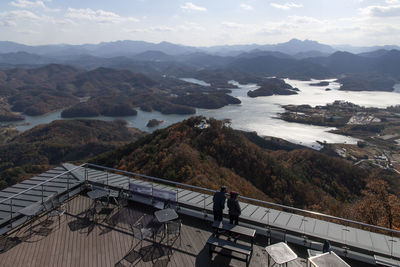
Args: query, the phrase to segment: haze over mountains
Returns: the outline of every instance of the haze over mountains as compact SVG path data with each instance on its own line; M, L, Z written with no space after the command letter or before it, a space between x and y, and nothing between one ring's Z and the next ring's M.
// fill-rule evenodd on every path
M73 45L54 45L30 46L6 41L0 42L0 66L7 67L44 65L53 63L69 65L83 69L94 69L100 67L130 70L134 72L140 72L150 76L170 75L184 77L203 69L217 69L234 70L259 75L268 75L301 79L307 79L314 78L319 79L336 77L342 74L350 73L371 72L382 73L398 80L400 79L400 47L396 46L368 47L353 47L347 46L335 47L308 40L302 41L293 39L285 43L269 45L240 45L205 47L192 47L163 42L157 44L140 41L121 41L95 44ZM338 51L341 47L347 49L348 51ZM349 51L362 53L354 54Z
M236 45L229 45L205 47L195 47L163 42L157 44L143 41L132 41L128 40L111 42L104 42L97 44L69 45L67 44L31 46L5 41L0 41L0 53L8 53L23 52L54 57L59 57L69 55L79 55L86 54L98 57L132 56L148 51L159 51L169 55L178 55L194 53L203 53L223 55L237 55L246 52L254 51L254 50L279 52L293 56L297 54L311 55L313 51L316 55L331 54L337 51L345 51L353 53L364 53L382 49L387 50L400 49L400 47L395 45L376 46L368 47L358 47L347 45L331 46L317 42L318 41L292 39L286 43L258 45L260 44Z

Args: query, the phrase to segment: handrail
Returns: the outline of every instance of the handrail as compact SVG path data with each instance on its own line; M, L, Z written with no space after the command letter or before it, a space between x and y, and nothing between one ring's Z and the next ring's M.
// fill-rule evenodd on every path
M88 163L87 162L87 166L91 166L103 169L112 171L116 171L118 172L141 177L156 181L165 183L170 184L182 186L195 189L202 190L212 193L214 193L217 191L215 190L209 189L195 186L177 182L172 181L160 178L150 176L136 173L131 172L117 169L113 168L105 167L99 165Z
M92 167L111 171L144 178L154 181L160 182L177 186L199 190L215 194L216 190L209 189L168 180L151 176L136 173L98 165L90 163L84 163L70 170L66 171L40 183L7 198L0 201L0 204L11 200L20 195L33 189L43 185L61 176L83 167ZM400 234L400 231L379 226L364 223L348 219L338 217L317 212L296 208L274 203L257 199L250 198L242 196L239 196L239 198L245 200L263 204L268 205L273 207L277 207L291 211L299 212L307 214L321 217L327 219L333 220L337 220L341 222L349 223L360 226L367 227L378 230L382 230L391 233Z
M392 233L400 234L400 231L379 226L364 223L352 220L334 216L321 213L287 206L270 202L257 199L250 198L242 196L239 196L241 199L260 203L289 210L303 213L313 215L332 220L337 220L342 222L349 223L361 226L367 227L378 230L381 230ZM183 186L189 188L200 190L212 193L216 193L216 190L213 190L186 184L167 180L160 178L150 176L117 169L113 168L106 167L94 164L88 163L87 162L86 166L90 166L111 171L114 171L134 176L138 176L141 177L160 182L176 185Z
M61 176L71 172L79 168L85 167L86 163L83 164L74 168L70 170L68 170L62 173L50 178L49 179L42 182L29 188L22 191L18 193L0 201L0 205L8 200L14 199L14 198L31 190L32 190L37 187L42 186L42 185L51 181Z

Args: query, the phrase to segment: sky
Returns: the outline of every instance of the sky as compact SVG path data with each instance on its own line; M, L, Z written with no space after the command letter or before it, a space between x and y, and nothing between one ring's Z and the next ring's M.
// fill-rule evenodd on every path
M274 44L288 41L293 38L313 40L330 45L348 44L356 46L366 46L392 44L400 45L400 0L250 0L103 0L0 0L0 40L16 42L31 45L54 44L78 44L107 42L121 40L137 40L158 43L163 41L192 46L204 46L246 44Z

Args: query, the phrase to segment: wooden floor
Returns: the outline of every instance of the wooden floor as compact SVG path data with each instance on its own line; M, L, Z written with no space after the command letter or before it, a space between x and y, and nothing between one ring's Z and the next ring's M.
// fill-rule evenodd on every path
M245 262L230 259L220 255L216 255L210 260L206 243L211 234L211 229L207 222L200 221L189 217L182 217L183 225L181 236L181 244L179 238L175 241L169 254L170 260L167 255L168 251L167 246L158 247L150 238L132 249L137 242L133 237L128 223L134 222L140 219L145 224L152 222L154 209L132 203L127 207L121 208L111 205L109 209L102 209L97 218L97 223L93 223L89 220L84 219L86 212L92 203L89 198L80 195L67 202L68 212L62 216L60 228L57 218L49 218L43 216L31 225L27 225L6 238L0 238L0 263L1 267L34 266L141 266L246 266ZM267 266L267 256L264 250L265 245L262 240L257 241L250 266ZM288 266L306 266L305 261L300 259ZM165 245L165 240L161 243Z

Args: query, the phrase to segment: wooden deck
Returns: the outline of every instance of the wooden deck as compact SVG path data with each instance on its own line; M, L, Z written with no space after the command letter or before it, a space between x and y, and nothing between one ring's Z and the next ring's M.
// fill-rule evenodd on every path
M6 238L0 236L0 265L4 267L31 266L152 266L245 266L244 262L233 260L217 254L210 260L206 243L211 234L212 229L208 222L197 220L191 217L181 216L183 223L180 245L179 239L174 242L170 255L170 262L168 259L166 246L157 247L151 239L144 241L142 248L138 245L132 250L132 241L137 242L134 238L128 224L136 221L144 215L142 219L144 225L152 220L153 208L131 202L128 207L121 208L111 205L109 209L103 209L96 224L83 219L92 202L89 198L80 195L67 202L68 212L62 218L60 228L57 218L47 218L46 214L32 224L32 230L28 224ZM250 266L267 266L267 256L264 250L265 245L264 240L257 240ZM306 266L305 260L300 259L288 265L293 266Z
M248 221L252 224L258 225L260 224L269 225L276 229L280 229L285 232L291 232L296 237L306 236L311 240L320 242L320 240L330 240L337 248L336 253L341 256L348 256L358 260L362 258L367 262L373 261L373 254L384 255L390 257L400 258L400 238L351 227L347 225L327 221L299 215L293 213L251 204L240 201L240 205L242 210L241 215L242 220ZM177 190L177 200L180 205L192 208L203 209L212 215L212 195L197 192L180 188L175 188L160 184L143 181L119 174L115 174L88 168L88 178L90 182L110 185L116 188L128 190L130 183L142 184L163 189ZM75 171L77 177L84 177L84 169L80 169ZM301 245L304 241L300 238L297 244ZM352 253L352 251L362 252L362 254ZM227 206L223 213L228 214ZM343 247L350 248L348 253ZM69 165L69 169L75 166Z

